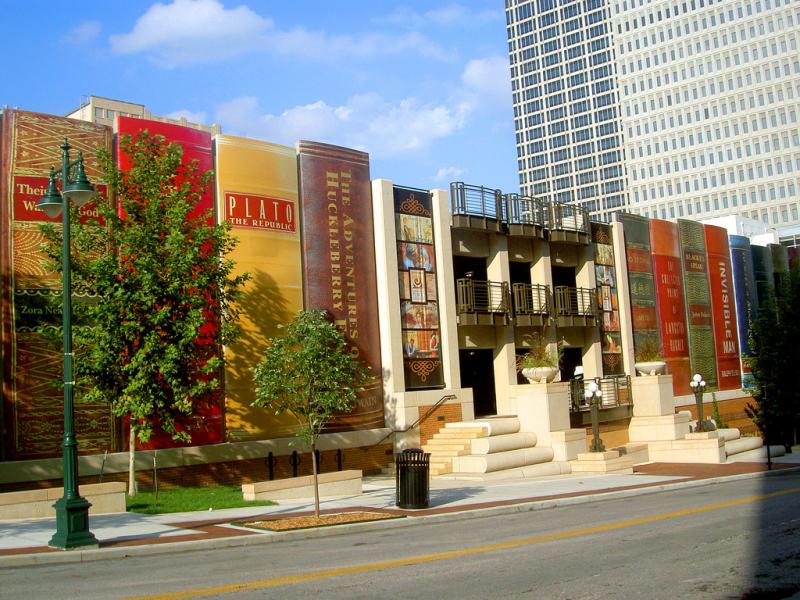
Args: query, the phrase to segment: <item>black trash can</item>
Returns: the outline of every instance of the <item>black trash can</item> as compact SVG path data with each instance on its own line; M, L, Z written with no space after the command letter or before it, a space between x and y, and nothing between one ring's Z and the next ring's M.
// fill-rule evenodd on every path
M429 508L429 479L430 469L429 465L430 455L421 449L414 448L404 450L396 456L396 504L399 508L414 509Z

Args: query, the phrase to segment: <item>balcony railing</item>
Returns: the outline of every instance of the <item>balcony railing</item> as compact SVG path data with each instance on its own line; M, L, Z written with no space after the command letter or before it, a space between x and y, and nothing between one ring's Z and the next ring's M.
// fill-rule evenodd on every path
M451 214L453 221L453 226L457 228L478 229L497 231L503 231L503 200L501 190L488 188L483 186L470 185L462 182L452 182L451 187Z
M608 412L612 418L608 418L604 420L613 420L625 417L624 413L629 412L632 405L631 379L628 375L581 380L570 380L570 411L574 413L587 412L592 408L586 401L585 393L590 382L594 381L602 392L601 401L599 408ZM617 411L613 409L623 409Z
M555 241L588 244L589 239L590 225L589 212L579 205L554 203L550 205L550 217L548 225L550 230L550 237L551 241Z
M579 288L564 286L556 286L554 290L555 306L555 315L558 326L592 326L596 324L595 318L597 313L596 296L596 291L589 288Z
M544 238L546 225L549 220L549 214L550 210L548 202L540 199L512 194L506 194L504 198L504 216L509 228L509 234L530 237Z
M509 286L507 282L480 281L470 278L456 279L457 289L457 309L460 325L483 325L508 324L510 320L510 297Z
M512 287L512 293L514 308L515 321L516 326L541 326L547 324L552 310L552 301L549 286L534 284L514 283Z

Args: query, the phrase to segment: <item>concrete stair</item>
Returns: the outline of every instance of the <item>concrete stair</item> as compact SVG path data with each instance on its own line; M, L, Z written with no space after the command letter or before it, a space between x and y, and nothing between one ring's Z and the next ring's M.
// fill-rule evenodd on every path
M578 459L570 462L572 473L633 473L633 461L629 455L621 455L618 450L608 450L603 452L590 452L578 454Z
M569 464L553 463L553 448L537 446L537 436L533 432L519 432L520 426L518 417L497 416L461 423L449 423L422 448L430 454L431 475L451 479L479 481L490 479L529 477L569 473Z

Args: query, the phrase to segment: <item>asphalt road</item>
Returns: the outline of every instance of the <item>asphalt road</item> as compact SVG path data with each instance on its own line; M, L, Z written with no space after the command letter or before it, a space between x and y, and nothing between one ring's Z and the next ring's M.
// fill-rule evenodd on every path
M68 597L85 599L132 597L173 598L311 598L318 599L399 598L430 599L541 598L800 598L800 473L792 473L554 509L335 536L325 538L200 552L185 552L76 564L0 569L0 597L4 599Z

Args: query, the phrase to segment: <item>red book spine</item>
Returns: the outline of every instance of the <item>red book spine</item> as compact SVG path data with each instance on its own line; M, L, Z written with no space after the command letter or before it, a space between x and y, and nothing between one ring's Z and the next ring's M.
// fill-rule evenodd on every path
M673 391L675 395L688 395L691 391L689 384L691 374L683 282L681 267L679 232L676 224L656 219L650 221L651 250L652 254L657 306L658 326L661 338L661 350L668 367L668 373L673 375Z
M299 145L299 181L303 228L306 233L303 238L304 307L326 309L343 332L346 339L364 362L372 368L373 377L361 393L353 411L345 415L337 415L328 427L329 432L365 429L384 426L382 385L380 379L381 361L371 189L368 154L362 152L315 142L301 141Z
M708 266L718 381L718 390L737 389L741 386L741 378L735 298L729 244L726 229L705 224L704 229L708 260Z
M177 143L182 147L184 165L196 160L199 172L203 173L213 168L212 141L211 133L184 126L150 120L128 117L118 117L117 158L118 164L123 171L130 167L130 160L120 149L121 137L125 135L134 136L145 129L152 135L161 135L168 143ZM141 449L158 449L189 445L206 445L224 442L223 395L220 389L206 397L197 401L196 411L190 429L192 440L189 444L176 442L159 428L155 428L149 442L141 445ZM214 186L210 185L189 216L195 217L212 210L207 219L209 224L214 223ZM217 326L217 315L209 314L209 327L203 332L205 337L213 337ZM198 339L197 346L208 349L209 343Z

